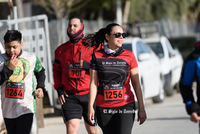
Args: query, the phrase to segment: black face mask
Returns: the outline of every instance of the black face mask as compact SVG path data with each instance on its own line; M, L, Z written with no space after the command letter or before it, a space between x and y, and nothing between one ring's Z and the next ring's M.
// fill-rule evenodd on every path
M67 30L67 34L69 37L71 42L74 43L78 42L83 36L84 24L83 22L81 26L81 27L76 33L72 34L70 34Z

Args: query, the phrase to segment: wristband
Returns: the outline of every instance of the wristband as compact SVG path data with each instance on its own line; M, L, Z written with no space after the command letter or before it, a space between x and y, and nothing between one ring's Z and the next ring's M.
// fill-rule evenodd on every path
M58 97L61 97L59 96L64 95L64 91L63 87L58 87L57 89Z

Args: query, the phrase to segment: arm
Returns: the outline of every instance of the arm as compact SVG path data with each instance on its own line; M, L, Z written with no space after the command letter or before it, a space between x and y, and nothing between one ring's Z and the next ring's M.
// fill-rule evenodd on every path
M88 110L88 119L92 124L94 123L90 120L93 119L94 119L94 110L93 106L96 98L97 90L98 82L97 71L95 70L90 69L90 82L89 95Z
M195 79L196 65L196 61L194 60L190 60L192 61L187 61L186 64L184 64L182 72L182 76L181 77L179 86L180 88L181 95L183 99L183 101L185 104L186 109L188 114L191 115L192 111L193 112L199 113L199 106L194 100L192 85Z
M198 103L196 103L194 99L192 85L195 79L196 74L196 67L200 68L198 66L198 65L195 60L190 60L192 61L187 61L186 64L184 64L182 72L182 74L179 85L182 98L183 98L183 102L185 103L185 107L187 111L187 112L191 117L191 121L198 123L200 121L199 112L200 108Z
M62 83L62 72L61 61L59 59L60 54L60 50L58 49L56 49L55 54L55 60L53 64L53 73L54 83L54 87L58 94L59 100L62 106L65 102L64 95L67 96L69 96L64 91Z
M42 92L46 92L45 86L44 82L45 84L45 76L46 78L45 73L45 69L42 67L41 71L37 72L35 72L35 75L37 80L37 84L36 89L40 88L44 91Z
M45 76L46 78L45 74L45 70L42 66L42 70L38 72L35 72L36 80L37 80L37 84L35 93L38 98L43 98L44 97L44 93L46 92L45 86L44 82L45 84Z
M138 71L138 66L137 68L131 69L130 74L131 72L131 81L136 95L138 102L139 107L138 114L138 121L140 121L140 124L144 123L144 122L146 119L147 118L146 115L145 109L143 101L142 93L140 85Z
M62 87L62 80L61 79L62 77L61 72L62 74L61 62L57 59L56 58L53 64L53 73L54 83L54 87L56 90L60 87Z
M0 72L0 85L2 85L5 81L9 79L9 77L13 74L13 70L10 70L6 65L2 68L4 69Z
M34 72L37 82L36 90L35 93L38 98L40 98L44 97L44 92L46 92L45 85L45 76L46 78L45 74L45 70L42 65L40 61L36 55L36 62L34 70Z

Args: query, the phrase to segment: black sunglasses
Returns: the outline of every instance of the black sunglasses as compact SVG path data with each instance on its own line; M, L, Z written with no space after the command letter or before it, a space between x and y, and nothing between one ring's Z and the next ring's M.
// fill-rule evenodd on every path
M116 33L114 34L109 34L111 35L115 35L116 39L117 38L121 37L121 34L124 39L126 37L126 33Z

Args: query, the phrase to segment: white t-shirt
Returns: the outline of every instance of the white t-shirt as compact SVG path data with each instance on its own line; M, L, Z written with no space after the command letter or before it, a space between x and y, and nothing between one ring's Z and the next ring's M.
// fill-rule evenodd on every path
M33 79L34 72L38 72L42 70L42 66L41 63L37 57L32 53L28 53L30 52L23 51L21 55L18 58L18 64L13 71L13 73L9 78L9 79L4 82L1 86L1 100L3 117L6 118L16 118L24 114L31 113L35 113L36 110L35 107L36 102L35 97L34 90L35 92L34 83L34 77ZM0 57L0 71L2 71L3 67L7 64L10 58L5 54L1 54Z

